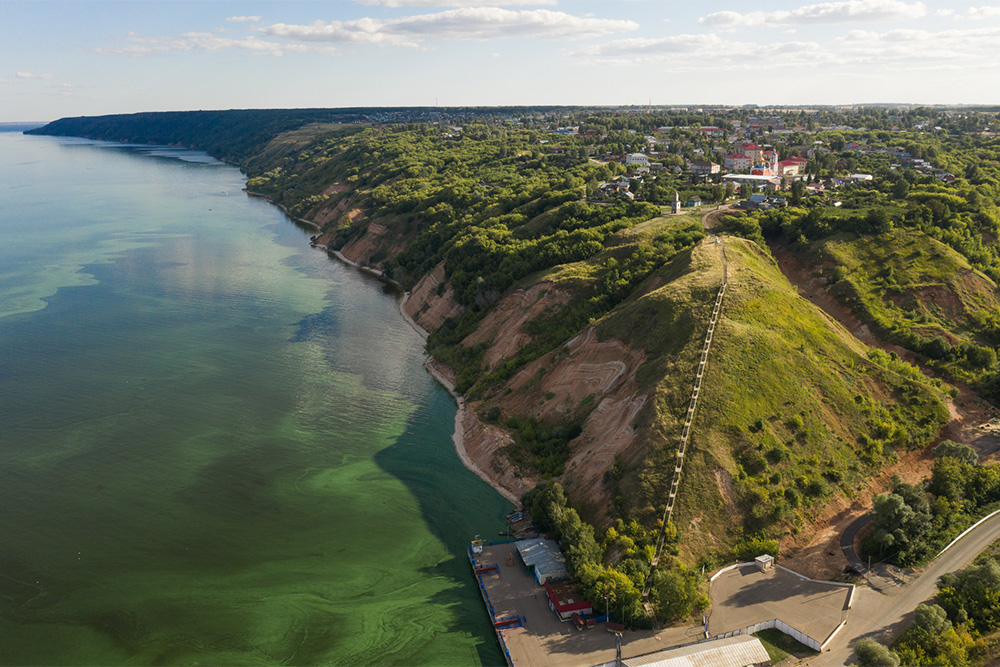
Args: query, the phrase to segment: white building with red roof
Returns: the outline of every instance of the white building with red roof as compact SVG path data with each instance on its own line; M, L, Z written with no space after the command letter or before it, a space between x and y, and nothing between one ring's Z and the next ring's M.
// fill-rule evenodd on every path
M778 163L778 174L784 176L789 176L798 175L800 172L800 163L792 159L780 161Z

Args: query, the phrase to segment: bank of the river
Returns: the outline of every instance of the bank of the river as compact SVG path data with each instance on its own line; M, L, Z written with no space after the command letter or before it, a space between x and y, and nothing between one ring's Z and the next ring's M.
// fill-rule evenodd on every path
M517 507L521 505L520 496L505 486L501 480L485 472L472 458L466 446L467 423L471 421L481 426L476 415L468 409L465 398L455 390L454 371L440 360L428 355L424 363L427 372L447 390L454 400L457 407L452 438L458 457L468 469ZM381 271L350 260L340 252L322 244L313 243L314 247L321 249L344 263L382 279L396 288L400 288L399 284L385 277ZM399 303L399 312L404 319L425 341L430 333L419 325L410 314L406 313L406 304L411 296L410 292L405 292ZM318 228L313 222L308 224Z
M455 414L453 399L423 370L424 342L398 314L399 298L370 277L307 247L309 231L292 225L275 207L243 195L238 171L191 151L122 146L89 141L0 135L0 188L3 192L0 294L0 504L0 664L479 664L503 662L464 555L470 536L502 528L510 504L464 467L450 442Z

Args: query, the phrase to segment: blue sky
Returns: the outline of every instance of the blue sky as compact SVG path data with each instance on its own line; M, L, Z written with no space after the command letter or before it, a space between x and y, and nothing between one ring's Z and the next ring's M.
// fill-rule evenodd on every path
M1000 104L1000 5L900 0L768 1L757 2L670 0L369 0L246 2L172 2L79 0L66 2L0 0L0 121L43 121L65 116L161 110L285 107L562 104L847 104L877 102Z

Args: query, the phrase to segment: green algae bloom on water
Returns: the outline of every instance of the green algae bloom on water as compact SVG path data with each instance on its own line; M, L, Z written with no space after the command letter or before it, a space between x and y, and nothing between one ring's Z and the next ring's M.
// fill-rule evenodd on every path
M0 664L289 664L382 665L495 664L503 662L464 555L470 536L500 527L509 504L460 464L451 441L455 403L422 369L422 340L399 315L395 296L369 277L308 248L307 236L268 204L245 197L239 172L198 154L0 133L0 234L0 504Z

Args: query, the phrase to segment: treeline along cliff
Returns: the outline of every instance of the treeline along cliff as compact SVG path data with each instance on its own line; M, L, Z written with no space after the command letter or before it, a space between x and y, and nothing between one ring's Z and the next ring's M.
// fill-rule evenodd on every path
M639 599L674 476L676 453L710 319L725 270L728 285L703 378L668 537L670 550L655 576L651 600L661 620L683 617L705 601L698 568L788 545L870 488L873 479L907 452L925 450L942 439L956 382L977 397L1000 398L996 353L1000 332L996 279L1000 277L1000 156L994 116L932 109L788 112L736 111L635 113L624 110L519 108L460 110L394 109L210 112L65 119L40 132L197 147L239 164L248 176L247 189L320 226L315 243L379 271L411 293L404 309L429 333L428 350L468 403L462 426L468 456L496 485L522 496L540 528L557 533L583 592L626 605L641 617ZM799 159L800 172L773 179L768 199L699 165L723 164L741 142ZM801 295L781 269L789 262L846 316L836 318ZM675 196L686 206L673 214Z

